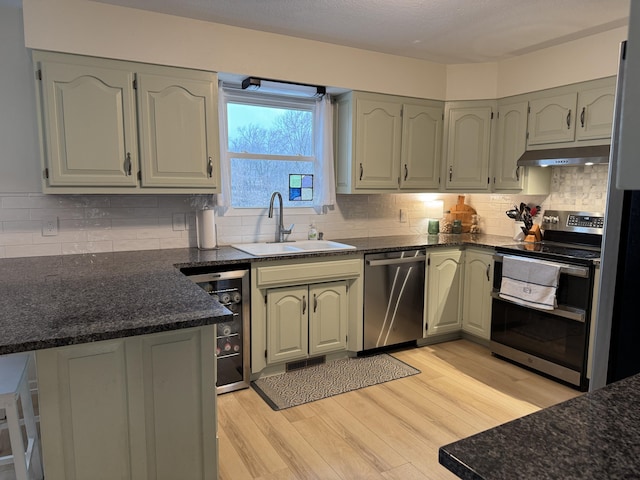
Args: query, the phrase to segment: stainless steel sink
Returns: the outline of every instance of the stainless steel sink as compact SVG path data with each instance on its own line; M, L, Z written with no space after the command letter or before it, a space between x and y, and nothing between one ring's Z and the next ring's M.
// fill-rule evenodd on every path
M315 252L345 250L355 250L356 246L325 240L304 240L299 241L276 243L261 242L241 244L233 244L232 247L255 256L291 255Z

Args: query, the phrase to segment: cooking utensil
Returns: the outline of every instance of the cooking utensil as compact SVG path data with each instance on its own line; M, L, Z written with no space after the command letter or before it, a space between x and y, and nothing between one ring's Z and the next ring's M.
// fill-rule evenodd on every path
M517 210L512 209L505 212L508 217L515 220L519 220L518 219L519 214Z

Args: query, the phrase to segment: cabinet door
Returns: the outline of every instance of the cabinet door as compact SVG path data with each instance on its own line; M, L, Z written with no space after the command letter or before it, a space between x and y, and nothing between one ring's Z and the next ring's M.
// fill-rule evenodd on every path
M494 169L494 188L499 189L505 189L522 190L522 169L517 166L517 160L525 153L526 145L528 103L525 101L512 104L500 105L498 111L496 143L496 153Z
M554 96L541 99L531 100L528 124L529 137L528 140L528 145L539 145L566 142L573 142L575 137L576 102L577 98L577 93L570 93L566 94Z
M219 149L215 74L208 80L183 78L177 76L140 73L138 77L138 102L140 126L140 142L142 173L142 186L169 187L207 187L216 188L219 184Z
M433 252L428 253L427 294L427 309L428 335L439 334L460 331L461 324L462 262L462 251L458 250L453 251Z
M161 480L175 479L198 480L217 478L216 402L215 383L215 325L196 328L36 351L41 432L45 473L47 480L87 479L98 480L151 478Z
M41 88L45 153L48 172L48 184L54 186L101 186L136 187L137 157L135 101L133 86L133 74L129 71L45 60L40 63L42 78Z
M490 336L491 308L491 293L493 281L493 258L492 254L476 252L468 249L465 253L463 308L463 316L462 327L464 331L488 340Z
M306 357L308 352L308 286L301 286L285 287L269 290L267 292L267 363L277 363Z
M36 351L38 377L40 422L45 472L48 479L88 478L105 479L135 479L131 455L131 432L129 419L135 414L129 401L125 340L119 339L100 343Z
M445 184L447 189L489 189L489 162L491 130L492 107L475 106L473 107L454 107L449 109L448 122L446 169L445 176L446 180Z
M401 104L389 101L364 99L358 98L356 104L355 164L356 188L389 189L398 189L402 129L401 118Z
M348 308L347 287L346 282L336 282L313 285L309 287L310 310L309 315L309 351L310 355L322 354L347 349Z
M601 87L580 91L578 95L578 115L576 133L576 140L587 140L606 139L611 137L612 131L614 111L615 92L613 87Z
M440 182L440 171L443 116L443 108L406 104L403 107L400 187L408 189L438 189Z

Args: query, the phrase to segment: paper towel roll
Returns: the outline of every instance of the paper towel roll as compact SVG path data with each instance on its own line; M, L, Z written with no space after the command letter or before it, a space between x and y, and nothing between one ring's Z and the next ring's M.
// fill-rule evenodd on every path
M217 245L216 244L215 218L213 209L203 209L196 212L197 245L199 249L215 249Z

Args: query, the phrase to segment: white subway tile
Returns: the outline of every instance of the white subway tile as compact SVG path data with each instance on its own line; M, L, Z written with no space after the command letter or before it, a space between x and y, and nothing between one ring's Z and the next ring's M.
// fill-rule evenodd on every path
M65 243L61 243L61 251L62 255L71 254L102 253L107 252L113 252L113 245L111 241L99 241L97 242L87 242Z
M41 245L7 245L5 248L5 254L6 258L27 257L41 256L62 255L61 244L43 244Z
M159 239L145 239L143 240L113 240L113 251L126 251L149 250L155 250L160 248L160 243Z

